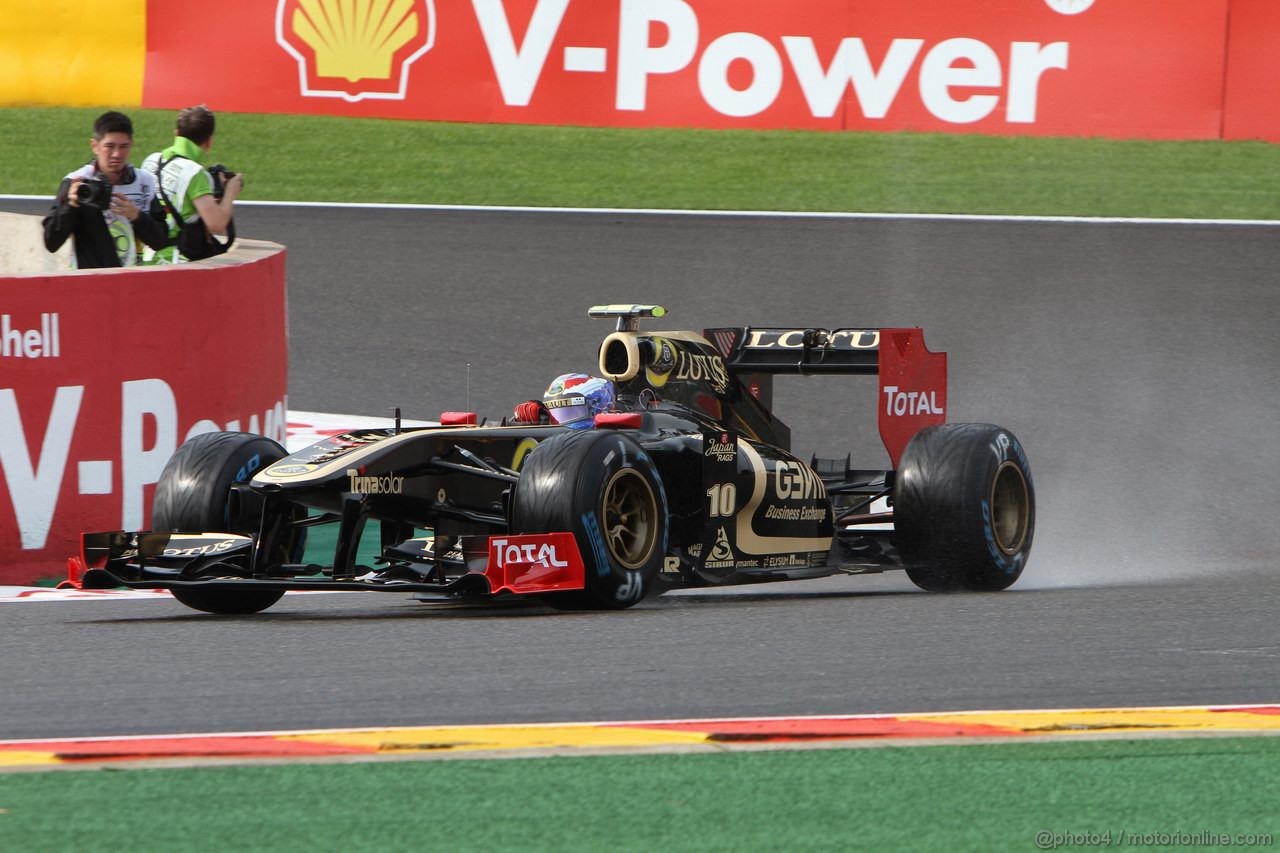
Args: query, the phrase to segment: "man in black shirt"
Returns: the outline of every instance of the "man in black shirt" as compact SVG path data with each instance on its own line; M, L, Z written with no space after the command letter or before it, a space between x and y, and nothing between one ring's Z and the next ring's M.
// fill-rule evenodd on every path
M64 177L53 207L43 221L46 248L51 252L58 250L69 237L73 237L76 267L80 269L132 266L140 262L139 241L158 250L167 246L168 234L153 175L132 168L128 161L133 142L133 126L128 116L115 111L104 113L95 121L93 138L89 141L95 159Z

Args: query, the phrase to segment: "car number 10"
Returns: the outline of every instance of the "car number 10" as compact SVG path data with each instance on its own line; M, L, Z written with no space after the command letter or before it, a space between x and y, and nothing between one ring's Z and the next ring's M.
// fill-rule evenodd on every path
M736 501L736 484L732 483L715 484L706 491L710 499L710 517L732 517L735 511Z

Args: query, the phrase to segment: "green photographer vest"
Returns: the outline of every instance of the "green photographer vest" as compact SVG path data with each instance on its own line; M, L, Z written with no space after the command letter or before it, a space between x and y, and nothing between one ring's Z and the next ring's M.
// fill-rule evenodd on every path
M212 194L211 177L199 161L205 152L197 145L184 137L177 137L171 147L147 156L142 165L142 170L155 175L169 198L179 210L183 219L188 220L198 215L193 201L199 197ZM143 264L169 264L183 262L175 245L159 251L144 249ZM177 218L168 213L166 220L171 240L176 239L181 226ZM162 160L165 164L163 170L158 169Z

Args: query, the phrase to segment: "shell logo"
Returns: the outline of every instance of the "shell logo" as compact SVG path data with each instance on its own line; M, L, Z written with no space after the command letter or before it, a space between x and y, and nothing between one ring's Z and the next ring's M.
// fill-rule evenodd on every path
M371 99L403 100L406 96L410 65L434 46L436 22L434 0L279 0L276 12L276 41L298 62L300 91L303 97L339 97L350 102Z
M1054 11L1064 15L1076 15L1088 10L1094 4L1095 0L1045 0L1046 4Z

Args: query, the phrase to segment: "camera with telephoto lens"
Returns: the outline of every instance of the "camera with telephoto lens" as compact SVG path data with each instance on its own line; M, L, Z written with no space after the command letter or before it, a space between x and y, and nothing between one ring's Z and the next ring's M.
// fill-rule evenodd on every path
M223 164L215 164L208 167L208 171L210 175L212 183L212 192L215 198L219 200L224 196L226 182L235 177L237 173L228 169Z
M76 190L75 196L78 203L101 210L109 210L112 197L112 184L108 179L95 176L82 178Z

